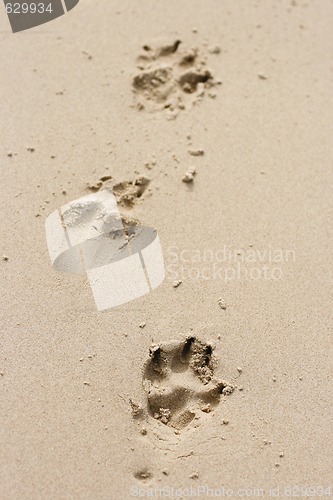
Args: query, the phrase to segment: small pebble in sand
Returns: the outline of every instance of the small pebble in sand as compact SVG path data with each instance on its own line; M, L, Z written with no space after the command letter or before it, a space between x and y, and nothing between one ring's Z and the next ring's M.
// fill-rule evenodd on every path
M208 52L211 54L220 54L221 52L221 47L218 45L214 45L216 46L211 46L208 48Z
M151 160L153 161L149 161L145 162L144 166L149 170L151 170L156 164L156 160Z
M242 373L242 368L241 367L237 367L237 371L240 373Z
M204 150L202 149L189 149L188 152L190 155L195 156L203 156L204 154Z
M201 411L206 413L210 413L212 410L210 403L206 403L208 404L202 406L201 409Z
M35 150L35 148L30 146L28 148L27 146L27 151L32 152L36 151Z
M89 386L91 385L90 382L86 381L84 381L84 385Z
M280 452L279 455L280 458L284 457L284 452Z
M13 153L12 152L8 152L7 155L8 157L12 157L13 155Z
M143 329L145 327L146 323L144 322L143 322L139 324L139 328Z
M258 78L262 80L267 80L267 77L266 76L262 74L258 74Z
M171 416L171 412L170 409L166 408L160 408L159 411L154 414L154 418L159 419L162 423L167 424L169 421Z
M275 382L277 381L277 377L275 375L272 377L272 381Z
M169 473L168 469L164 469L163 468L162 473L167 476Z
M173 286L174 288L178 288L182 282L181 280L177 280L173 282Z
M183 182L188 183L192 183L196 174L196 172L195 168L190 168L185 174L183 178L182 179Z
M279 467L280 465L277 461L275 464L276 467Z
M238 387L239 391L243 391L244 390L243 386L240 386Z
M235 386L230 385L226 385L222 391L223 396L224 395L228 395L232 394L235 388Z
M143 427L140 431L141 434L143 435L147 435L147 431L146 428Z
M219 305L221 309L225 310L227 309L227 305L225 300L224 299L220 297L218 300L218 305Z
M3 262L4 261L8 261L9 260L8 256L4 255L2 257Z
M195 472L191 473L189 477L192 479L196 479L200 477L199 476L198 472Z
M229 424L229 420L224 419L222 422L223 425L228 425Z

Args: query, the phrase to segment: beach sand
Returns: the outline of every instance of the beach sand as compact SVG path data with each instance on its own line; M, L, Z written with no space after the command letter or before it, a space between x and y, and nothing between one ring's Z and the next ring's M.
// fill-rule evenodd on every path
M39 27L13 35L3 9L0 19L1 75L1 279L0 415L1 419L0 491L1 499L125 499L162 488L180 488L178 498L186 498L185 487L208 496L207 488L232 490L235 497L245 488L250 496L272 497L276 488L283 497L303 486L327 489L332 476L332 316L333 112L332 89L333 5L331 1L176 1L82 0L70 13ZM120 182L125 190L141 175L150 181L143 195L120 199L123 214L159 231L167 277L158 288L131 302L100 312L96 308L86 274L57 273L50 263L44 228L46 216L71 201Z

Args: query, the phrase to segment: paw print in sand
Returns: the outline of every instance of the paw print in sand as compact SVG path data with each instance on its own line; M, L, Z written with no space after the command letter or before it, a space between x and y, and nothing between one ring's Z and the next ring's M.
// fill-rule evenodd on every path
M215 80L212 73L207 67L207 57L200 54L199 49L195 47L190 49L183 49L180 40L168 41L157 40L151 44L143 45L143 52L139 56L137 62L139 71L132 80L132 88L134 92L137 108L141 110L145 109L149 111L165 110L169 119L175 119L179 112L201 101L206 93L214 99L216 95L213 88L222 82Z
M144 371L143 385L147 395L148 416L157 420L162 424L181 430L190 424L193 419L204 413L210 413L219 403L222 395L230 394L233 390L233 386L214 377L214 359L212 346L198 340L194 337L189 337L183 343L175 342L153 346L150 350L150 357L145 366Z

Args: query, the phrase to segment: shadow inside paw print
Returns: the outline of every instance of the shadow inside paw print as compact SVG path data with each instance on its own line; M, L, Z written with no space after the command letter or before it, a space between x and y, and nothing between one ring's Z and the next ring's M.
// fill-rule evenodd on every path
M189 425L194 418L198 416L201 412L210 413L218 404L222 395L230 394L233 390L232 386L214 377L214 359L212 346L198 340L194 337L189 337L183 343L175 342L154 346L150 350L150 357L145 366L143 383L147 396L148 414L153 418L159 420L162 424L167 425L179 430Z

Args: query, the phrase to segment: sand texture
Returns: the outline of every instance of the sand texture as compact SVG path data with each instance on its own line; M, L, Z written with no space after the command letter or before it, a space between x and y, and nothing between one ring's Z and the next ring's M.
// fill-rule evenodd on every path
M44 25L13 35L3 9L0 16L1 106L0 138L1 206L0 457L0 500L43 499L123 500L165 488L179 488L177 498L187 498L186 488L198 493L198 487L227 491L236 498L244 488L249 496L270 498L277 487L280 498L301 491L326 498L332 475L333 399L332 395L333 207L333 3L329 0L167 0L83 0L69 13ZM86 226L105 237L117 223L133 243L142 226L157 232L163 252L166 279L148 293L122 305L98 311L94 302L92 281L85 272L62 272L51 265L45 231L46 217L72 201L106 190L113 191L120 214L113 220L102 204L78 205L62 215L62 222L79 234Z

